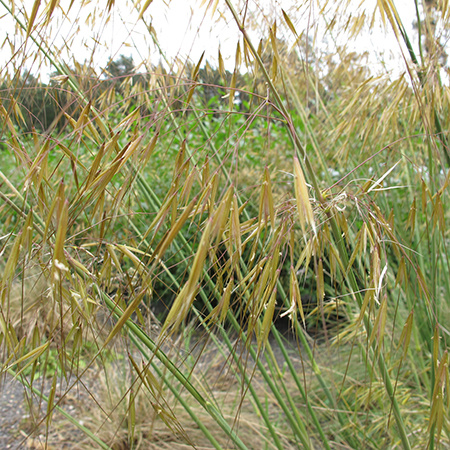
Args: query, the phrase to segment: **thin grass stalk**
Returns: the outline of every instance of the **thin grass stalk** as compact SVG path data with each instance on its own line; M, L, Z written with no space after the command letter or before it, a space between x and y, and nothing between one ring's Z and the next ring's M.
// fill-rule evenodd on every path
M282 447L278 437L272 426L270 419L267 415L264 408L259 399L258 395L254 389L246 372L242 367L240 358L233 349L233 345L224 329L220 327L222 337L240 370L240 372L245 378L245 382L249 389L256 404L277 447L281 449ZM295 420L292 416L283 399L279 394L277 389L263 365L259 360L258 354L254 351L253 347L250 347L250 352L253 359L257 362L259 371L267 383L276 397L282 409L290 420L293 429L306 447L309 448L309 444L306 435L306 430L300 421L299 429ZM238 323L233 314L229 311L227 316L236 332L240 334L242 342L246 342L247 337ZM184 253L183 249L187 248L189 254L193 253L190 245L185 239L183 235L180 235L183 246L179 247L177 242L174 242L175 248L184 258ZM210 313L214 309L207 296L201 287L199 293L208 309ZM204 275L211 288L215 286L207 271L204 269ZM166 271L174 284L179 288L181 287L170 271ZM192 306L191 310L195 313L205 328L204 320L202 321L200 313ZM218 299L220 299L218 291L213 289ZM273 330L276 325L272 325Z
M313 354L310 349L303 330L297 320L296 323L297 332L312 364L316 375L329 400L335 405L335 400L322 377L318 368ZM326 447L329 448L329 445L321 426L315 414L303 389L301 389L302 396L308 405L310 412L315 419L314 423ZM213 152L216 156L220 167L229 181L231 181L218 152L213 142L209 140L209 143ZM285 306L289 308L289 301L284 289L278 279L277 286L281 296L285 302ZM202 121L198 115L195 105L192 105L192 109L205 137L207 137L207 131ZM170 114L170 118L181 140L182 137L179 124L173 114ZM151 36L153 41L159 50L160 54L168 64L168 61L152 31ZM346 423L344 416L338 412L338 417L342 426ZM181 237L183 246L189 248L189 245L182 235ZM274 323L271 327L273 334L278 332ZM238 193L236 193L239 206L243 204ZM243 212L246 216L247 220L250 218L245 208ZM308 124L308 130L310 131L311 139L313 139L313 135ZM318 151L324 164L323 155L318 149ZM143 185L147 184L144 179L140 179ZM325 170L326 176L330 177L329 172ZM207 271L204 271L204 275L209 278ZM215 287L209 279L211 288ZM245 271L245 265L241 257L241 265L244 264ZM263 409L261 406L260 411L263 415ZM283 344L279 342L280 346L284 346ZM348 437L352 442L352 439L349 435ZM186 148L188 151L188 146L186 143ZM182 250L177 247L177 251ZM287 351L283 354L287 356ZM260 404L258 398L258 406ZM205 296L204 301L207 301Z
M58 411L60 413L88 437L102 448L106 450L112 449L104 442L99 438L93 434L90 430L81 424L69 414L62 408L57 405L53 405L53 409ZM23 386L35 394L40 398L46 402L49 403L49 398L45 395L39 390L30 384L28 382L24 376L21 376L17 378ZM16 378L16 372L12 369L7 369L9 374Z
M234 436L234 433L225 420L221 418L220 414L217 410L209 408L205 403L199 402L206 410L218 423L221 427L230 437L236 444L240 448L243 450L246 450L246 446L240 440L237 436ZM135 170L135 172L138 178L139 183L144 187L144 192L151 194L146 196L149 201L156 207L158 207L152 202L158 199L156 195L150 187L145 181L141 175L139 171ZM110 308L112 304L113 306L112 312L116 307L114 303L107 302L107 306ZM174 374L176 378L180 381L179 376L183 377L181 373L177 373L179 374ZM11 200L6 197L5 200L8 200L8 203L12 206L14 205ZM23 209L16 207L19 213L23 215ZM191 395L192 395L195 390L191 390L187 388ZM199 396L193 396L198 402ZM37 229L40 234L44 234L41 230ZM59 66L56 66L57 70L60 70ZM199 419L195 419L196 422L199 422ZM81 92L75 87L77 92ZM48 57L47 53L43 54ZM103 295L106 296L106 294L102 292ZM76 420L72 418L72 420L76 422ZM49 62L52 62L51 58ZM36 228L36 224L34 224L35 228ZM177 369L173 367L175 370ZM185 402L182 403L186 404ZM187 382L187 380L184 381Z
M419 10L418 0L414 0L416 16L417 21L418 41L420 57L423 66L424 60L424 58L422 46L422 25Z
M268 353L270 357L266 357L268 364L270 373L272 376L274 381L278 380L281 385L281 388L287 400L287 402L292 412L298 423L302 426L302 431L307 437L308 435L305 425L303 424L304 420L303 420L291 394L290 390L282 380L282 375L269 342L264 351ZM276 383L273 384L278 387Z
M148 354L142 343L131 330L129 336L129 337L137 349L148 362L150 362L151 366L156 373L163 381L183 407L188 414L210 442L216 450L223 450L223 448L203 423L197 416L193 410L184 399L179 390L169 381L167 376L153 361L153 357ZM120 319L121 316L116 307L113 313L116 319Z
M138 183L143 189L144 194L150 204L152 204L155 210L158 210L161 205L158 197L156 196L151 188L143 177L138 177ZM310 350L309 345L305 338L303 331L299 332L303 345L309 350L308 355L313 362L313 366L316 367L315 372L318 375L320 371L317 369L317 365L314 360L314 356ZM185 257L184 250L183 252L182 248L192 249L182 234L180 236L182 247L181 247L174 241L175 250ZM255 392L251 389L252 396L257 402L257 404L264 419L266 419L264 415L264 409L257 396ZM212 289L216 292L215 287L205 268L203 272ZM176 130L180 133L180 128L178 123L174 117L170 115L172 121ZM202 295L203 291L199 290L205 303L208 302L211 312L212 308L206 295ZM303 433L301 430L297 430L300 438L304 440L303 436L307 429L303 429ZM281 285L278 281L278 285L281 290L282 297L286 299L287 298ZM326 384L320 375L321 386L328 390ZM219 164L223 169L223 164L217 151L215 153L219 159ZM235 330L241 333L241 329L236 323ZM322 429L318 430L320 435L324 437L324 433ZM266 423L271 429L270 422L267 417ZM328 398L333 401L333 398L328 391ZM320 423L316 420L314 425L320 427ZM307 403L308 401L306 395L302 395ZM272 323L272 330L276 329L275 325ZM136 232L138 231L132 222L132 225ZM267 377L267 375L264 368L264 372L263 376ZM286 406L283 406L285 412L288 411ZM292 417L291 424L296 424ZM199 120L200 125L203 127L201 120ZM253 357L257 359L256 352ZM284 401L280 400L283 405L284 405ZM243 264L242 258L240 263ZM186 144L186 148L188 151L188 147ZM222 170L228 175L224 169ZM340 414L338 414L340 418L342 418ZM342 425L346 422L342 421ZM203 130L206 135L206 130ZM215 148L211 142L214 150ZM193 155L189 153L192 158ZM175 279L171 280L175 282ZM196 113L195 107L194 112Z
M219 325L222 337L228 349L231 349L231 353L239 371L233 371L237 380L240 374L244 377L243 384L250 392L253 400L266 425L274 444L279 450L284 450L281 442L269 416L267 409L263 406L257 393L246 371L242 366L242 360L235 350L234 351L233 346L225 330ZM216 337L207 325L203 322L201 315L196 308L193 308L193 312L202 324L211 339L224 357L226 359L227 357L221 349L220 341Z
M297 320L296 323L297 333L300 338L302 344L306 350L316 375L329 400L335 405L335 400L323 378L320 374L320 370L318 368L313 354L306 339L304 332ZM284 299L286 307L289 308L289 303L288 298L281 284L278 279L277 286L281 296ZM224 172L228 177L228 173L224 168L223 162L220 158L219 154L213 143L210 141L210 145L213 151L217 156L220 167L222 167ZM195 106L193 106L193 110L205 136L208 135L203 123L198 116ZM323 439L325 435L319 422L316 417L314 421L316 427L318 427L318 431ZM305 401L309 406L310 411L315 417L315 413L310 406L308 398L302 388L302 395ZM181 134L179 125L173 115L170 115L172 121L177 132ZM346 421L343 415L338 412L338 417L342 426L344 426ZM183 247L190 248L189 243L181 236ZM140 181L145 187L145 189L151 190L144 179L140 177ZM204 274L213 289L214 285L209 278L209 275L205 269ZM276 325L273 324L271 328L273 333L277 333ZM176 250L181 252L182 255L183 252L176 242L175 244ZM244 208L243 212L249 220L249 216ZM238 195L238 201L240 206L243 204ZM245 264L241 257L241 265L244 264L244 271L245 269ZM327 440L323 443L328 446ZM153 41L156 42L154 37L152 32ZM348 435L347 437L352 441L352 438ZM264 409L260 409L261 415ZM204 297L204 301L206 301L206 297ZM239 331L238 327L235 331ZM188 149L187 144L185 149ZM326 173L329 176L328 170ZM287 355L286 351L284 354Z
M394 413L397 424L397 427L403 446L405 450L410 450L411 448L398 403L394 395L394 392L388 370L381 352L378 358L378 363L389 398L393 405ZM290 116L289 115L278 92L268 74L261 59L258 54L249 37L244 25L240 23L239 17L230 0L224 0L232 14L239 29L250 48L275 98L277 104L286 119ZM303 159L312 185L318 198L319 203L325 204L316 176L305 150L299 140L297 135L293 132L293 138L295 142L295 147ZM330 221L332 230L333 236L338 247L340 256L344 266L347 266L349 260L336 219L328 212L328 217ZM363 301L360 294L354 273L350 270L347 280L350 288L355 295L359 306L361 308ZM364 321L367 332L369 336L371 335L372 327L366 315ZM374 341L373 346L377 345ZM292 133L291 127L290 132Z
M152 194L151 197L146 195L147 199L153 198L154 201L159 198L153 193L153 191L148 184L143 178L137 170L136 172L138 178L138 182L145 188L144 190ZM58 72L62 74L69 75L64 69L63 67L56 64L47 52L43 51L44 54L54 66L58 71ZM78 94L83 98L85 97L76 85L72 86ZM14 16L15 19L25 31L25 28L18 18ZM302 436L301 430L297 430L300 434L298 435ZM290 423L295 424L295 421L292 420ZM95 112L95 107L90 108ZM101 120L100 114L96 113ZM296 427L294 424L294 429ZM325 386L325 383L322 385ZM87 98L85 101L87 102Z
M245 445L235 433L221 414L212 404L204 400L201 395L189 381L177 368L169 358L164 353L155 342L132 321L129 318L125 323L131 333L131 337L134 343L142 344L160 361L191 395L217 423L222 429L233 441L240 450L248 450ZM103 299L109 308L119 318L122 316L113 300L101 290L97 288L98 293Z
M276 340L286 362L288 366L290 372L300 393L302 396L308 409L308 413L309 413L313 421L325 447L326 450L331 450L331 447L314 410L312 407L308 397L304 388L291 361L280 336L280 334L276 328L272 328L272 332Z

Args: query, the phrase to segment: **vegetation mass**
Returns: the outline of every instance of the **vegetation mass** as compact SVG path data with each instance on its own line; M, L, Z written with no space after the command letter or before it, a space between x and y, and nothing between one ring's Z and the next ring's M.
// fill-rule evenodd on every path
M448 219L450 149L448 142L450 103L446 40L450 27L450 10L445 0L415 0L414 36L409 33L393 0L379 1L373 11L363 2L350 9L345 2L309 2L284 6L225 0L196 2L194 14L234 30L237 44L231 71L219 48L215 61L168 56L151 23L158 1L127 1L128 15L145 30L152 54L136 63L124 47L101 68L96 62L97 41L89 61L63 57L74 36L68 32L60 49L54 36L75 29L87 9L87 25L105 31L109 20L122 16L124 5L108 0L107 5L82 2L0 0L1 20L15 23L15 36L6 36L1 52L12 52L0 74L1 159L0 184L0 367L23 384L30 417L19 435L46 448L64 444L74 448L136 449L140 448L337 449L450 448L448 356L450 279ZM346 44L365 37L379 25L395 41L401 55L398 72L365 64L371 55L352 52ZM51 66L50 81L38 75L42 66ZM318 46L318 33L334 46ZM76 409L69 408L71 398L82 398ZM303 20L314 12L316 24Z

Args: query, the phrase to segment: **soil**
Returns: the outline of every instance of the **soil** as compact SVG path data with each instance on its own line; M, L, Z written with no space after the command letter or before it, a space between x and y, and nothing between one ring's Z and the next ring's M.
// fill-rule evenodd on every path
M45 420L47 404L29 390L24 388L19 381L6 374L0 379L0 449L41 449L39 450L89 448L92 444L84 434L59 413L53 415L52 424L47 433ZM73 379L63 386L57 384L55 400L64 410L72 416L80 418L80 413L91 398L91 393L96 391L96 383L98 383L98 373L93 369L83 374L83 385L79 383L66 394L68 386L73 384ZM213 345L206 344L206 348L201 345L192 349L192 355L196 358L201 350L202 355L198 363L200 367L209 365L215 357L217 350ZM52 381L52 377L44 379L38 379L34 382L36 387L48 395ZM276 360L282 368L284 359L280 351L271 339ZM301 366L300 361L295 355L298 350L293 344L289 352L294 356L293 360ZM33 404L32 412L28 405ZM118 361L112 364L123 364ZM223 377L222 369L219 374Z
M46 415L47 403L38 397L7 373L2 379L0 386L0 449L16 450L21 449L51 450L56 449L73 449L77 448L76 442L82 442L86 440L85 436L71 424L66 424L62 427L50 427L50 432L46 433L46 424L44 419ZM73 415L83 400L87 397L89 393L73 389L66 395L62 394L67 391L57 382L55 399L69 414ZM35 386L48 395L52 381L52 377L45 380L39 379L35 380ZM63 421L66 419L59 413L54 413L52 421Z
M20 443L23 439L20 433L20 423L26 419L26 411L24 405L24 391L23 387L18 381L14 381L11 376L7 375L2 381L0 388L0 448L7 449L16 449L20 448Z

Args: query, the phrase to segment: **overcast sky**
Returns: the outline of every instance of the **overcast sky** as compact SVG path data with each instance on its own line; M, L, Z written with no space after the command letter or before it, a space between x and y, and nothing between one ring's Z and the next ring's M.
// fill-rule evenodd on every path
M31 34L39 40L39 35L54 48L65 48L58 58L70 62L72 57L80 62L93 60L95 67L104 67L112 56L113 60L121 54L132 55L136 64L143 60L157 64L159 56L143 20L138 21L139 1L117 0L109 17L104 10L107 0L87 2L87 6L80 7L81 0L75 0L67 18L59 10L55 10L49 28L44 28L46 5L49 1L42 0L35 23L37 29ZM382 28L379 13L375 14L375 25L371 32L367 32L357 40L350 40L347 34L326 31L327 24L318 10L325 5L327 17L331 22L337 2L321 0L307 1L302 3L297 0L262 0L257 3L249 1L249 17L255 19L250 29L256 45L261 37L268 35L267 28L276 17L278 25L278 36L292 40L292 34L285 26L280 8L289 11L298 33L303 32L313 39L317 51L335 51L335 44L346 44L349 49L360 52L369 51L368 63L375 71L384 70L392 71L396 75L404 70L399 47L391 30L386 31ZM219 6L212 19L211 12L200 0L175 0L169 1L153 0L143 17L155 30L160 44L169 60L179 56L185 59L188 55L195 63L204 50L207 59L214 65L217 60L217 50L220 46L227 68L233 71L236 46L240 36L237 28L223 2L219 0ZM52 70L38 59L34 58L37 53L30 42L23 48L24 35L19 35L10 14L0 5L0 41L3 45L0 60L2 70L10 63L12 42L15 50L22 48L27 56L26 67L45 76ZM412 24L415 18L415 11L411 0L396 0L395 3L405 26L409 33L413 36ZM364 12L369 21L376 8L376 0L358 1L351 3L347 10L347 16L351 14L353 18ZM22 2L15 0L15 15L25 23L23 7L29 17L35 0L26 0ZM66 12L71 0L61 0L62 9ZM20 56L15 58L19 65L24 60ZM291 10L295 5L300 5L297 11Z

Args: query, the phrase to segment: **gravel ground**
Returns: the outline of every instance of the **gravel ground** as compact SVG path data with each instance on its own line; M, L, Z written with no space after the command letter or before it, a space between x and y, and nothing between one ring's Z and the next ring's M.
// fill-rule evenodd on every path
M56 411L53 415L52 423L63 421L64 425L59 427L52 426L49 434L45 432L45 419L47 403L40 400L35 394L31 399L29 390L25 390L22 384L8 374L1 379L0 388L0 449L14 450L21 449L51 450L56 449L74 449L78 447L77 443L81 443L87 439L79 430L65 420L63 416ZM62 397L57 394L67 392L58 382L56 391L55 400L66 411L71 414L75 414L78 406L89 394L78 389L74 389ZM48 378L43 387L44 394L48 395L53 378ZM29 405L31 400L35 420L31 418ZM35 386L42 388L42 380L35 380Z
M0 386L0 448L5 449L16 449L20 448L21 443L24 439L20 432L20 423L28 417L24 405L24 388L18 381L14 381L11 376L7 375L2 380Z

